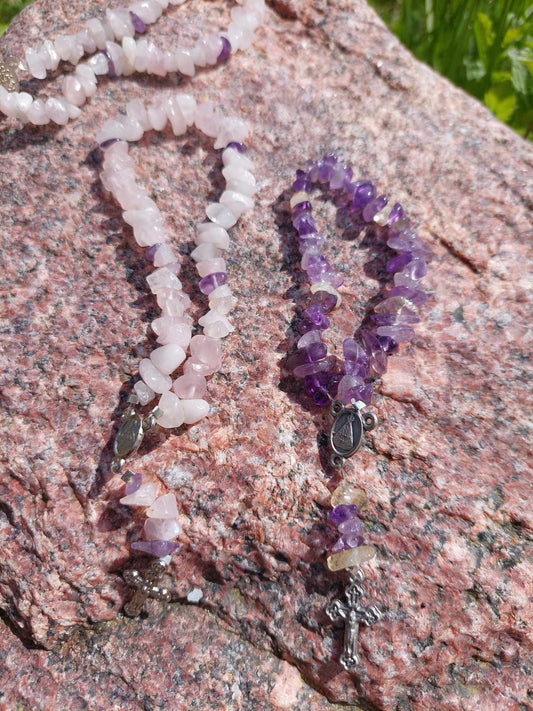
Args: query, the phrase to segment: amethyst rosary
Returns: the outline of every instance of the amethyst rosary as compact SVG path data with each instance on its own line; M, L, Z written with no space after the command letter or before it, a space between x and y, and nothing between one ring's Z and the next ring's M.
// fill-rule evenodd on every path
M333 419L329 437L333 465L340 468L361 446L364 433L377 425L377 417L365 409L371 403L374 380L386 372L388 356L397 351L400 344L410 342L415 336L413 325L419 321L418 309L427 298L418 283L426 273L430 252L417 235L399 203L390 204L386 195L377 195L375 186L370 181L352 181L353 171L338 161L335 155L327 155L317 162L308 162L306 171L298 170L292 187L293 195L290 201L293 225L298 233L302 267L310 280L311 303L303 312L296 352L287 359L287 364L317 407L329 406ZM317 186L335 195L337 204L343 207L353 225L360 228L375 225L388 246L397 253L386 264L386 271L393 277L393 286L350 337L343 340L343 361L329 354L324 335L330 325L331 313L342 304L339 289L344 281L323 254L325 238L318 233L312 213L311 192ZM345 641L340 663L347 670L352 670L359 662L356 650L359 623L373 624L382 616L375 607L364 608L358 601L363 594L361 565L375 557L376 547L364 544L362 520L359 515L367 505L366 494L344 481L332 493L330 521L338 529L339 537L326 561L331 571L348 570L350 581L345 593L346 603L336 600L327 605L326 612L331 620L345 620Z

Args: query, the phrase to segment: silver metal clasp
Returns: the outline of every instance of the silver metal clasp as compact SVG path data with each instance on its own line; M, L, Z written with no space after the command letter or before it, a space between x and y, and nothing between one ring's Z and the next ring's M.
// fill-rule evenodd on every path
M0 85L4 87L9 92L19 92L19 82L15 72L19 62L12 57L7 57L4 61L0 60Z
M159 411L157 407L148 414L144 416L136 412L133 407L129 407L122 415L122 421L115 437L114 446L114 457L111 466L112 473L119 473L123 466L127 457L137 451L143 440L145 433L155 426L156 422L156 417Z
M330 408L333 419L329 438L332 451L331 462L333 466L338 467L342 466L344 460L349 458L358 450L362 443L364 433L375 428L377 424L377 418L374 413L363 412L364 402L346 406L339 401L333 401Z

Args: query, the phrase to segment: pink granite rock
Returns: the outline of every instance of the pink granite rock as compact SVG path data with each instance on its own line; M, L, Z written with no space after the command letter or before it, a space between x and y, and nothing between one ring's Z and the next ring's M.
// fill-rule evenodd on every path
M74 630L68 639L51 651L39 649L28 650L4 623L0 621L0 708L51 711L101 711L113 708L130 711L141 711L148 708L182 711L192 708L226 711L233 709L275 711L334 711L340 707L327 701L322 694L305 683L297 667L256 646L220 625L209 613L195 607L180 605L161 612L143 620L117 619L113 624L99 625L90 630ZM238 589L228 589L228 594L238 597Z
M155 433L135 458L134 471L157 476L177 497L183 534L168 582L178 600L196 586L205 592L201 604L214 618L173 605L144 621L116 619L128 593L120 577L128 562L130 537L140 534L143 518L119 505L124 486L109 474L112 438L131 386L122 382L153 345L148 326L154 314L144 256L99 184L94 135L130 98L150 98L177 83L175 78L133 77L102 80L79 119L62 128L21 126L12 120L0 120L3 314L0 516L0 604L11 631L2 635L0 686L4 708L108 708L113 693L124 708L160 707L182 709L191 697L209 709L331 708L326 700L376 709L514 711L531 708L533 565L526 553L533 529L527 423L528 321L531 317L525 266L531 235L532 149L479 105L410 57L362 0L272 0L257 43L222 66L207 69L179 84L197 98L208 99L250 122L248 143L258 182L257 207L235 226L226 268L239 303L232 320L239 328L225 340L222 375L208 381L211 417L183 431ZM316 451L329 416L305 403L281 372L280 362L296 338L289 328L296 307L306 302L286 203L295 168L331 149L407 208L436 257L424 282L431 292L414 343L392 358L373 405L381 423L354 460L349 480L366 490L369 501L365 539L379 548L377 561L366 566L368 599L387 610L386 621L360 632L361 668L353 678L338 667L343 632L327 622L323 606L341 592L341 578L323 567L331 533L326 523L335 477L322 469L327 455ZM195 225L221 191L220 162L210 143L192 130L176 139L169 131L146 138L132 149L140 180L151 188L179 251L191 249ZM344 275L343 303L332 322L337 352L378 290L373 252L340 239L331 205L316 203L332 261ZM76 29L102 6L92 0L35 0L2 39L1 51L21 58L24 45ZM192 43L200 26L223 29L230 14L225 2L193 1L169 8L150 31L165 50L177 34ZM60 74L44 84L31 81L30 92L59 91ZM179 277L193 295L193 270L186 264ZM155 665L154 647L165 650L162 666Z

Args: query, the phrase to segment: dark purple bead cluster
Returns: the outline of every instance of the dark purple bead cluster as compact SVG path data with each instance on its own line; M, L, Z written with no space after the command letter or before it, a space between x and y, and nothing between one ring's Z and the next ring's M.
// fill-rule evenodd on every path
M419 281L427 272L427 263L431 254L414 230L401 205L397 203L390 207L386 196L377 194L375 186L369 181L352 181L353 170L338 161L335 155L327 155L317 162L308 162L306 170L298 170L292 188L292 222L298 233L302 267L307 273L314 293L310 305L303 311L297 352L286 361L297 377L303 378L305 389L317 405L326 406L335 398L345 404L360 401L370 405L373 386L367 381L383 374L387 367L387 356L396 351L399 343L407 343L415 337L412 325L418 322L418 307L426 301L426 294L420 289ZM385 299L378 303L369 319L355 332L354 337L345 339L343 343L344 360L339 370L336 359L327 355L327 348L322 339L322 334L330 325L330 314L337 305L340 298L335 292L344 282L323 254L324 237L318 233L312 213L310 193L317 186L335 192L355 224L377 224L387 231L387 245L398 253L387 262L386 269L393 277L393 286Z
M332 553L337 553L346 550L355 548L363 544L363 525L358 513L356 505L341 505L334 508L331 512L329 517L331 522L337 527L340 537L331 550Z

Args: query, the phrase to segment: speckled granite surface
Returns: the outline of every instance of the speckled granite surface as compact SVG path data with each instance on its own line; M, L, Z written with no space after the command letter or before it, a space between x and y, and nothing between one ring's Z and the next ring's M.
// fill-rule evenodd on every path
M0 181L3 317L0 512L0 594L5 626L0 649L2 708L121 708L328 709L332 702L388 711L410 709L523 710L532 708L532 644L531 477L528 461L529 302L527 297L533 175L533 150L473 101L412 59L362 1L272 2L258 44L225 66L180 84L199 98L210 98L252 122L251 148L261 185L256 212L239 223L228 267L239 297L238 330L227 342L224 371L208 388L215 415L184 434L155 437L140 453L135 470L156 473L176 492L185 526L184 549L173 565L175 595L183 597L196 585L204 590L203 611L176 605L148 621L124 621L118 614L126 592L119 573L127 566L128 540L136 525L118 503L119 487L107 474L112 436L129 387L122 379L145 349L152 304L144 286L145 262L99 185L93 138L98 126L133 97L147 97L179 83L174 79L135 78L104 80L80 119L63 129L21 127L0 121L1 172ZM305 302L306 286L300 286L285 199L294 169L331 148L409 208L435 255L426 283L431 293L415 343L392 360L374 405L381 423L355 461L350 479L365 486L370 502L367 538L379 547L379 559L365 569L373 599L387 610L387 621L361 632L362 669L355 679L342 672L336 661L343 639L322 613L325 602L340 591L340 579L323 570L329 492L335 481L323 471L317 447L328 417L304 403L280 375L295 307ZM207 200L218 194L217 159L204 139L192 133L177 141L169 135L148 136L134 151L141 178L149 184L185 253ZM333 335L339 345L377 290L374 247L331 238L331 253L346 275L345 306L335 319ZM31 38L54 36L102 6L88 0L36 1L2 38L1 51L19 56ZM164 45L177 30L187 39L201 26L224 27L228 17L227 3L193 0L163 17L153 30ZM319 221L334 226L334 210L326 203L317 211Z
M305 683L296 667L257 647L223 626L209 613L192 607L175 606L142 621L117 618L114 622L101 624L90 630L78 630L56 651L27 650L21 641L7 631L0 638L0 659L2 663L0 697L0 709L95 710L108 709L130 711L157 709L180 711L185 709L227 711L225 709L281 711L296 709L304 711L333 711L339 708Z

